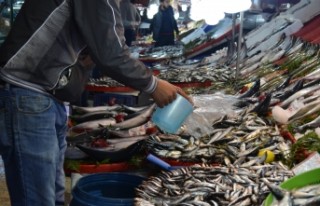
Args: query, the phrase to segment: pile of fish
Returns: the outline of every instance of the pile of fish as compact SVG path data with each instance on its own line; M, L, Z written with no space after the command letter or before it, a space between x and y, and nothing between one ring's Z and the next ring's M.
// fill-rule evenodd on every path
M71 127L67 138L68 145L66 157L70 159L80 159L84 157L83 153L79 153L78 148L91 157L99 161L107 159L111 161L122 161L130 158L134 153L138 152L143 145L143 141L148 138L148 134L157 131L151 123L147 124L155 107L155 103L145 107L130 107L122 105L91 107L82 107L72 106L72 115L70 118L78 124Z
M268 179L262 179L269 188L274 197L275 197L273 203L272 201L272 206L316 206L320 205L320 184L315 184L303 187L298 189L288 190L283 189L278 186L273 184L268 181Z
M96 86L100 87L98 86L109 87L124 87L124 85L115 80L114 80L111 78L107 76L102 76L104 77L96 78L90 78L87 84L88 85L92 86Z
M202 66L194 69L175 69L161 70L160 74L157 76L160 78L166 80L170 82L198 82L211 81L215 83L218 82L227 82L235 76L231 75L234 73L232 69L228 67L224 66L219 67L215 66Z
M226 66L219 66L221 67L210 65L206 65L208 66L204 66L193 68L183 68L180 66L177 68L164 69L160 69L160 73L157 77L164 80L175 83L194 82L203 82L208 81L213 82L216 84L225 83L229 83L234 77L234 70ZM91 78L88 83L88 85L96 86L119 87L124 86L124 85L114 80L109 77L105 76L97 79Z
M267 53L262 52L251 57L247 57L247 58L243 60L242 65L240 72L240 78L244 81L253 81L259 78L264 79L263 84L266 84L261 88L263 92L264 91L268 91L268 89L273 87L280 83L279 81L289 75L291 78L290 80L301 78L306 79L313 80L320 77L317 75L308 75L319 68L318 54L319 50L316 46L311 46L308 44L295 39L289 39L290 43L289 47L286 47L286 51L282 50L283 51L281 56L277 56L277 51L283 43L281 40L278 45ZM285 55L286 55L284 62L279 66L274 65L275 60L281 59L280 58ZM276 75L272 76L272 73Z
M277 185L293 176L292 172L285 166L279 163L275 163L248 167L227 167L197 166L182 168L168 172L163 172L156 176L151 177L140 185L136 190L135 206L167 205L202 206L232 206L237 205L242 206L257 205L261 205L264 200L270 191L268 187L262 179L262 178Z
M159 59L180 57L183 55L184 51L184 49L182 45L176 45L172 46L168 46L156 47L152 47L143 52L140 53L140 58L146 58Z
M207 81L214 82L214 84L219 84L224 83L228 84L230 81L234 79L234 70L226 66L219 66L221 67L210 65L203 66L194 68L183 68L180 66L177 68L164 69L160 69L160 73L156 76L162 79L171 82L175 83L196 82L203 82ZM110 77L105 76L97 79L92 78L89 80L88 85L96 86L117 87L125 86L124 85L110 78Z
M260 149L267 149L280 156L287 156L289 152L292 142L286 140L281 136L277 126L268 126L272 124L253 113L244 113L238 115L237 119L228 119L224 117L214 123L211 134L199 138L195 138L191 136L185 135L159 134L151 136L147 141L148 147L155 155L165 158L176 159L186 161L210 163L224 163L228 165L232 164L240 166L249 166L263 163L265 159L262 157L256 157Z
M149 105L151 106L137 107L135 108L122 105L107 106L89 107L81 107L73 106L72 110L74 113L70 118L79 124L70 128L70 132L81 133L99 129L100 128L105 128L117 130L123 130L132 128L137 127L146 123L149 119L155 108L155 104Z

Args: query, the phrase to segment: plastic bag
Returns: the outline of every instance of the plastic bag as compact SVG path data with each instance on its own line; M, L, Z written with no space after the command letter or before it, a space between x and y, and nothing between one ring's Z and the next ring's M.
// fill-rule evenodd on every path
M210 134L213 129L212 125L218 120L222 118L227 115L229 117L235 117L236 113L233 106L238 100L235 96L226 95L221 93L214 93L216 94L194 96L193 98L196 109L193 112L187 119L184 123L183 129L183 133L191 135L197 138Z

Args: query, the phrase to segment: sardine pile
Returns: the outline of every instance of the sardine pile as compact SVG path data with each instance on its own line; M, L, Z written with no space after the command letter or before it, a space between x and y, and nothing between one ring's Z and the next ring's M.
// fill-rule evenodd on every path
M316 184L303 187L298 189L288 190L283 189L278 186L272 184L268 182L268 180L263 179L263 180L268 186L270 190L274 196L272 204L272 206L289 206L287 205L296 206L316 206L320 205L320 184Z
M140 185L136 190L137 195L135 201L135 206L160 205L208 206L230 206L239 205L243 206L250 205L261 205L264 200L270 191L266 184L260 179L263 178L277 185L293 176L292 172L280 163L274 163L245 168L227 167L196 166L174 170L169 172L163 172L157 176L151 177Z
M230 119L222 119L216 122L213 126L211 134L197 139L191 136L160 134L152 136L146 141L151 151L158 156L165 158L177 159L185 161L193 161L207 163L224 163L227 165L249 166L259 164L263 162L264 158L258 158L257 154L260 149L267 149L278 155L282 155L286 156L288 154L291 143L289 140L285 140L280 134L279 129L275 126L268 126L270 123L254 114L255 113L250 113L243 115L239 115L239 119L232 120Z

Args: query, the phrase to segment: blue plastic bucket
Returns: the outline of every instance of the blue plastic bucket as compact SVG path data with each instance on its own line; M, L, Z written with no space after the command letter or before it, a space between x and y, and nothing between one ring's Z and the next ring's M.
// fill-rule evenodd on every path
M72 191L72 195L73 197L71 201L70 206L130 206L134 205L135 188L139 186L145 178L135 175L120 173L100 173L98 174L88 175L80 179L77 183Z
M188 116L192 113L193 109L193 107L191 103L186 99L180 95L178 94L176 99L173 102L166 106L162 108L158 107L152 116L152 121L162 130L169 133L176 133L177 131Z

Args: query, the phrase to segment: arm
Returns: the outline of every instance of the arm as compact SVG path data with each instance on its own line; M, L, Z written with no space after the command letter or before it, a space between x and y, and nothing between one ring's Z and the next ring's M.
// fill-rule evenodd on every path
M140 61L130 58L128 48L125 43L118 2L118 0L97 0L93 1L83 0L74 1L74 18L84 39L87 44L90 55L95 63L101 68L103 73L120 82L136 89L144 91L151 94L158 106L162 107L173 101L178 93L187 98L191 101L189 97L179 88L163 80L158 80L152 75L152 71L147 69Z
M88 47L91 56L93 60L101 69L103 73L120 82L135 89L149 93L152 93L155 89L157 85L157 79L152 75L152 71L147 69L140 61L130 58L130 53L127 46L125 44L125 40L123 36L123 29L121 21L121 17L117 0L97 0L93 1L83 0L74 1L74 16L80 31Z

